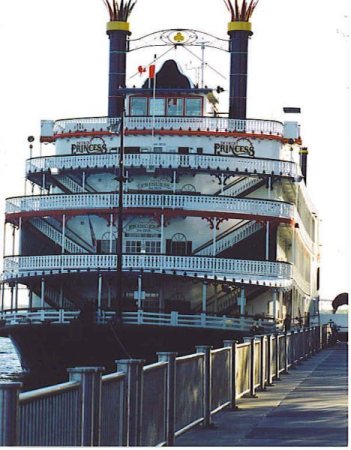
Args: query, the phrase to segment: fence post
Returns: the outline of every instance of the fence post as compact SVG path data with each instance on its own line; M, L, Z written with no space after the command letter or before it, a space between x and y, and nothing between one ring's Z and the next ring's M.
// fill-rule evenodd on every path
M261 368L260 373L260 389L262 390L266 390L265 384L266 364L266 356L265 347L266 337L267 336L264 335L260 336L261 351L260 354L260 364Z
M230 408L233 410L237 410L239 409L237 405L236 404L236 374L237 352L237 345L238 341L232 340L225 340L223 341L224 347L230 347L231 349L231 355L230 378L231 382L230 389L230 402L231 400Z
M291 347L291 351L292 357L290 369L296 369L296 359L297 361L296 354L296 349L297 331L292 330L294 331L291 331L291 341L290 343Z
M204 419L203 426L209 428L211 425L211 397L212 377L211 350L212 346L201 345L196 346L196 353L204 353L204 382L203 386L204 390Z
M285 330L284 337L284 374L288 374L289 361L288 360L289 356L288 351L288 336L286 331Z
M251 361L250 368L250 397L257 398L255 390L255 337L253 337L249 340L251 340L250 349L250 357Z
M138 359L125 359L123 360L117 360L117 371L122 372L126 374L126 392L127 398L126 405L127 403L126 412L126 428L127 426L126 434L127 446L139 446L141 442L142 414L143 382L143 370L144 360Z
M273 382L272 365L273 346L272 343L272 334L268 334L270 335L267 335L267 351L268 369L267 374L268 372L267 379L267 386L273 386Z
M303 360L307 360L307 330L305 327L303 330Z
M70 381L80 381L80 392L82 412L81 429L81 446L100 446L101 422L101 378L104 367L76 367L68 369L69 377Z
M279 374L280 368L280 357L279 346L279 335L277 332L275 335L276 340L275 341L275 345L276 353L275 351L276 366L275 381L280 381L280 372Z
M19 446L19 429L18 425L19 409L19 394L22 387L22 383L0 383L0 446Z
M159 362L168 362L167 373L167 411L165 420L166 438L166 446L174 446L175 436L175 407L176 385L176 362L177 352L157 352Z

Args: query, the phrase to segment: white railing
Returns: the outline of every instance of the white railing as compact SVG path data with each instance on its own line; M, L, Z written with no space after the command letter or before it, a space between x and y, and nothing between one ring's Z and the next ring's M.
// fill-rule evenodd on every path
M280 218L290 220L294 219L295 215L295 207L290 204L278 201L274 201L259 199L240 199L222 196L196 195L162 194L123 194L123 201L124 208L132 208L181 209L191 211L197 211L240 214ZM6 213L40 212L43 211L92 209L106 209L116 208L118 204L118 194L106 193L99 193L95 194L67 194L15 197L11 198L6 201Z
M63 245L65 250L70 253L87 253L87 250L82 247L67 237L63 238L62 232L58 231L56 228L49 224L44 220L40 218L34 218L31 220L31 224L46 236L50 239L57 244L61 246Z
M123 258L123 270L128 271L138 271L142 269L146 272L164 273L194 277L197 276L201 278L206 276L212 279L216 276L220 281L226 279L230 281L235 280L245 283L253 283L282 286L291 286L292 268L290 264L281 262L276 262L232 259L188 256L130 254L125 254ZM117 263L117 255L61 255L4 257L4 266L3 281L9 281L17 277L34 276L38 273L64 273L68 271L109 270L115 270Z
M84 190L83 186L82 186L71 178L65 175L60 174L58 175L57 176L57 180L71 192L74 193L82 193L85 191Z
M168 326L183 327L226 329L249 331L254 323L254 319L249 317L242 317L238 318L223 316L209 316L204 313L198 314L180 314L175 311L168 313L145 312L140 310L133 312L123 312L123 323L127 324ZM6 311L0 312L0 319L4 321L3 325L25 325L29 323L37 324L40 323L47 323L68 324L79 316L80 311L70 311L62 309L58 310L52 310L46 309L37 311L27 310L23 310L16 312ZM105 324L115 317L115 312L102 310L96 313L96 321L100 324ZM274 327L274 319L266 319L262 321L262 326L270 330Z
M233 232L217 240L215 246L216 254L220 253L227 249L256 232L263 228L259 222L251 221L232 231ZM213 254L213 243L209 242L207 246L198 252L197 255L205 256L209 256Z
M235 183L231 186L230 186L226 189L224 189L223 194L219 194L222 195L227 196L231 196L235 197L250 189L254 187L262 181L263 180L261 180L257 178L244 177L244 178Z
M146 167L157 167L172 168L176 169L180 167L192 168L198 170L212 170L233 171L262 174L274 174L289 177L297 178L301 177L301 172L299 167L294 162L263 159L252 159L241 157L232 157L212 155L198 155L192 154L184 155L165 153L161 154L151 153L143 153L139 154L126 154L124 160L125 168L145 166ZM112 168L118 166L117 155L109 153L100 155L72 155L56 156L38 157L27 160L26 165L26 173L47 172L53 169L60 170L66 169L77 170L82 170L85 168Z
M164 116L160 117L125 117L125 130L149 130L153 129L158 130L173 130L178 129L197 131L222 132L236 132L260 134L268 134L282 136L284 130L282 122L254 119L248 119L244 120L238 119L221 118L205 117L168 117ZM79 132L104 131L108 131L115 132L113 128L118 128L120 122L119 118L102 118L88 118L59 120L55 122L54 129L54 134Z

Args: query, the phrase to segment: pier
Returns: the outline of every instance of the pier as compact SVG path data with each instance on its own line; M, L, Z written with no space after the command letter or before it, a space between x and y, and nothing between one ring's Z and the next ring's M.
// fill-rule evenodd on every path
M199 446L264 447L285 446L308 447L335 447L348 445L347 426L348 419L347 374L347 344L343 342L329 348L298 366L298 370L291 371L288 377L283 375L281 382L275 382L274 386L259 392L258 398L242 398L238 403L238 410L234 411L226 410L215 416L214 427L206 429L197 428L179 437L175 442L175 446Z
M224 341L223 347L213 350L208 346L198 346L194 354L178 357L176 353L158 353L158 362L144 367L144 360L117 360L117 371L104 376L102 367L80 367L68 369L69 382L21 394L21 383L0 383L0 445L83 446L206 446L323 445L346 445L347 371L347 344L343 343L329 347L331 335L329 325L290 331L284 334L269 334L247 338L243 343Z

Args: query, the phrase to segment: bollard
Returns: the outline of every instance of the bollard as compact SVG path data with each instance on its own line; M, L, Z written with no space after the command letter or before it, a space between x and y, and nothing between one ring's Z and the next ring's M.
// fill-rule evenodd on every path
M177 352L157 352L159 362L168 362L167 373L167 414L165 419L166 439L166 446L174 446L175 436L175 406L176 384L176 360Z
M279 340L279 333L275 334L276 339L275 340L275 346L276 351L275 353L276 365L276 369L275 378L274 376L275 381L280 381L280 375L279 370L280 372L280 363Z
M204 390L204 420L203 425L206 429L212 426L211 417L211 393L212 383L211 350L212 346L203 346L199 345L201 346L196 346L196 353L204 353L204 378L203 382L204 382L203 386Z
M126 446L139 446L141 442L142 412L143 384L143 366L145 361L140 359L126 359L122 360L117 360L117 371L122 372L126 374L126 412L125 410L126 418L126 427L125 434Z
M251 361L250 368L250 397L255 398L257 398L255 388L255 337L251 337L250 352L250 356Z
M229 376L231 381L230 388L230 392L229 397L231 402L229 407L233 410L237 410L239 409L237 405L236 404L236 393L237 389L236 384L236 373L237 351L237 345L238 341L232 340L225 340L223 341L224 347L230 347L231 349L231 359L230 374Z
M266 336L262 335L263 336L260 336L261 345L260 360L260 368L261 366L260 375L260 389L262 390L266 390L265 384L266 366L266 361L265 357L266 355L265 348Z
M81 415L81 446L100 446L101 420L101 378L104 367L77 367L68 369L69 377L69 381L79 381L80 383Z
M22 383L0 383L0 446L19 446L19 426L18 422L19 416L19 394L22 387Z
M273 346L272 339L273 335L272 334L268 334L270 335L267 335L267 354L268 368L267 373L268 373L267 377L267 381L266 385L269 386L273 386L273 379L272 366Z

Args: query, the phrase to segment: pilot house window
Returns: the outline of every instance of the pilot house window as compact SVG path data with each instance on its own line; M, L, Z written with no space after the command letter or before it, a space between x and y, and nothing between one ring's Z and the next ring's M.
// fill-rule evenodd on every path
M130 102L130 112L131 116L146 116L147 114L147 98L143 97L131 97Z
M185 104L185 115L188 116L201 116L202 112L202 99L200 98L187 98Z
M168 98L167 101L167 115L170 116L182 116L183 114L183 99L181 98Z

